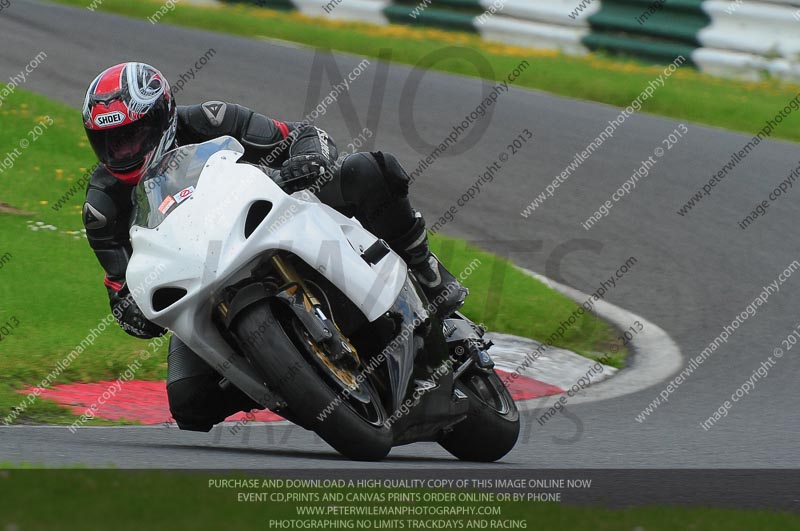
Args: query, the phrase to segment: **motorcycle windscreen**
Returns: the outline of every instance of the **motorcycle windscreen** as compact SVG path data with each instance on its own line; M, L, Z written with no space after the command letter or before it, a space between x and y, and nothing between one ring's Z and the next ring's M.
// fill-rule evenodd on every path
M150 229L156 228L186 200L190 200L195 191L201 174L208 160L218 151L232 151L244 155L244 149L238 141L231 137L225 136L207 142L180 147L170 151L152 165L136 188L136 211L133 224Z

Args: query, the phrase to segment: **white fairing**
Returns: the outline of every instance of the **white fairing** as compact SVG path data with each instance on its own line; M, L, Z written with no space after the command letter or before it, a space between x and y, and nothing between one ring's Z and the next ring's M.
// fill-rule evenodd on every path
M210 301L222 288L250 274L250 270L266 251L281 249L294 253L330 280L372 321L388 310L399 295L408 274L406 264L392 251L373 266L360 257L362 252L378 240L367 231L356 221L319 202L313 195L303 192L290 196L255 166L235 163L241 155L234 151L223 150L215 153L208 159L193 194L181 204L154 230L134 225L131 230L133 254L127 269L126 280L129 286L142 286L133 296L146 317L161 326L170 329L192 349L214 366L224 364L227 370L233 353L212 324ZM273 206L268 216L249 237L245 239L245 222L251 205L260 200L269 201ZM161 287L184 288L188 293L171 306L157 312L153 307L153 293ZM154 282L151 272L162 270Z

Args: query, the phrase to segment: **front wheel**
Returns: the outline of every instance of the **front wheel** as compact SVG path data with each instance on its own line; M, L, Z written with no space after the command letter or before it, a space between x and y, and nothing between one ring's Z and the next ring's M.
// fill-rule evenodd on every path
M467 418L459 423L439 441L441 446L460 460L483 462L492 462L500 459L512 450L518 439L520 428L519 413L513 399L502 381L493 370L474 369L468 371L460 377L456 384L456 388L466 395L469 401L469 410Z
M380 460L388 454L392 447L393 439L391 430L384 425L387 416L377 392L368 379L357 383L355 370L339 367L329 359L324 351L312 341L295 316L276 302L274 310L266 300L250 306L237 317L232 329L246 355L259 367L269 387L279 393L287 403L293 420L303 427L314 431L341 454L355 460Z

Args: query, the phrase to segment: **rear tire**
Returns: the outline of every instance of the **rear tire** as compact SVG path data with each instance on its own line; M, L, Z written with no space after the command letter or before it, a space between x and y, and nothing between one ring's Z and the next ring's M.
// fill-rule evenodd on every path
M519 414L513 399L503 383L494 371L487 373L480 371L467 371L457 382L457 388L467 396L470 406L467 418L454 426L453 430L445 435L440 441L440 445L457 458L467 461L492 462L499 460L512 450L518 439L520 428Z
M391 430L385 426L385 412L378 399L374 407L383 412L383 418L370 422L361 416L343 399L331 409L339 394L309 356L314 355L303 348L302 338L294 337L294 341L288 334L297 335L290 321L297 318L289 314L282 320L270 306L269 301L262 301L247 308L238 316L232 328L248 358L256 362L270 388L278 392L288 404L291 416L301 426L314 431L341 454L351 459L372 461L384 458L392 448L393 438ZM327 408L329 413L321 420L317 417Z

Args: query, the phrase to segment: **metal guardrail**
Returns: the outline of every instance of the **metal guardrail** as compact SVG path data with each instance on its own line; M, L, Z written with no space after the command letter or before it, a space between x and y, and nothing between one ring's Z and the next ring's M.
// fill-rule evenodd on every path
M689 58L689 64L716 75L759 79L767 74L800 83L800 0L224 0L258 5L275 9L296 9L310 16L323 16L381 24L401 24L473 32L488 40L527 47L559 50L569 54L581 54L597 50L639 58L646 61L667 64L680 55Z

